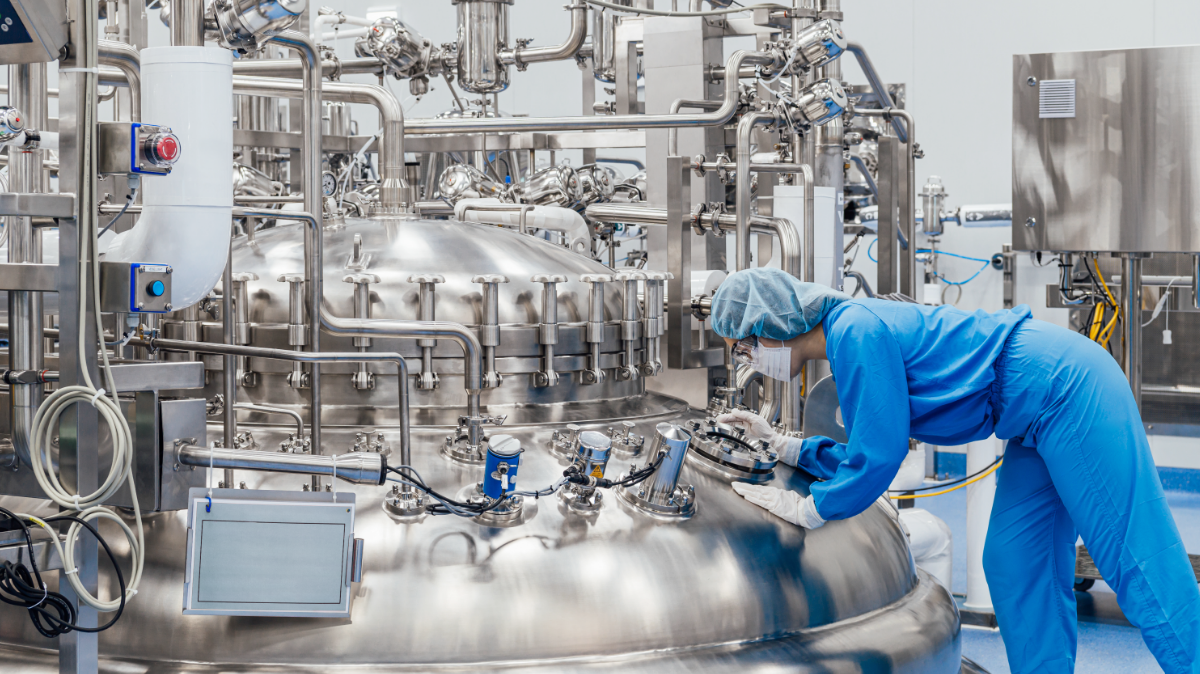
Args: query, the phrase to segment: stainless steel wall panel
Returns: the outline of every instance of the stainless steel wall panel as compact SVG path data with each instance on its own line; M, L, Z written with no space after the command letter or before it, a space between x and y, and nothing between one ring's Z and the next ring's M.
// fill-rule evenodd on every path
M1013 57L1013 248L1019 250L1130 252L1200 251L1200 91L1200 46L1022 55ZM1046 81L1075 80L1075 116L1042 117L1040 89Z

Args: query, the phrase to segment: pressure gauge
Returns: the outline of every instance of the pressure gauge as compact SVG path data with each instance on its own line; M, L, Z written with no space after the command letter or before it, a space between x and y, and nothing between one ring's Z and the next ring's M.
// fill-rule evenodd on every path
M325 171L322 175L322 192L325 197L329 197L335 194L337 187L337 177L331 172Z

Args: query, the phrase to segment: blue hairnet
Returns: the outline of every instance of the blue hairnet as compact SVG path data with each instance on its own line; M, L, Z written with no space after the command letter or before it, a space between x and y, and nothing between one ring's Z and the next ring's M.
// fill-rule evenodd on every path
M826 286L801 281L780 269L768 268L755 268L736 272L725 279L714 294L711 311L712 327L717 334L726 338L743 339L752 335L780 341L788 340L817 327L830 309L851 298Z

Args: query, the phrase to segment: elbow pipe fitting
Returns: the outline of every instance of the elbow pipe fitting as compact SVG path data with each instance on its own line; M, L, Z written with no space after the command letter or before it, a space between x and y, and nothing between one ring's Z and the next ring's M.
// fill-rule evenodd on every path
M377 85L339 82L325 82L321 90L321 98L327 101L373 105L383 118L383 136L380 141L380 198L376 212L382 214L397 214L405 211L406 205L416 201L414 188L408 185L404 177L404 143L405 123L403 109L396 97L389 91ZM304 86L299 81L279 78L234 75L233 80L234 92L238 94L298 98L304 96Z
M130 93L130 122L141 122L141 71L140 52L131 45L115 40L100 40L97 47L100 65L113 66L121 70L126 80Z
M515 65L519 71L524 71L529 64L533 63L565 60L574 58L583 46L587 35L587 5L579 0L567 8L571 11L571 23L569 35L562 44L544 47L519 46L511 50L501 50L499 54L500 61L505 65Z

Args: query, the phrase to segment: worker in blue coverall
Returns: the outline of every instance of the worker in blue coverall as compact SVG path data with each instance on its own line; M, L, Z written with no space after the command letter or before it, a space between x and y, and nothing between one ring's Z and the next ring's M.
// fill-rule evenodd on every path
M829 359L849 440L845 445L823 437L796 439L778 435L764 419L742 410L717 419L745 427L751 438L768 440L784 461L818 477L808 496L763 485L733 484L744 497L788 521L810 529L863 512L886 491L908 451L909 438L949 447L995 436L1008 441L999 477L984 552L984 567L1011 668L1015 674L1073 672L1077 645L1076 603L1073 590L1077 531L1131 623L1135 624L1162 668L1170 674L1200 674L1200 591L1164 495L1134 398L1120 368L1109 354L1083 335L1031 318L1027 305L992 314L873 299L854 300L827 287L801 282L779 270L762 268L736 272L723 281L712 301L712 326L735 350L735 356L769 377L786 380L798 375L803 361Z

